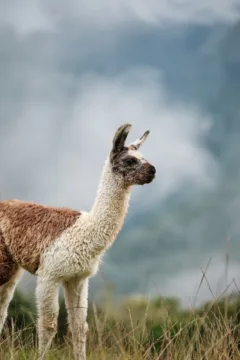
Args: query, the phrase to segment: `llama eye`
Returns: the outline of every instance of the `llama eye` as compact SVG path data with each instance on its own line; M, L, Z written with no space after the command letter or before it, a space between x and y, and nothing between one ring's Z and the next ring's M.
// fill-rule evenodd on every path
M138 162L138 160L134 158L130 158L132 159L128 159L124 162L129 166L132 166L137 164Z

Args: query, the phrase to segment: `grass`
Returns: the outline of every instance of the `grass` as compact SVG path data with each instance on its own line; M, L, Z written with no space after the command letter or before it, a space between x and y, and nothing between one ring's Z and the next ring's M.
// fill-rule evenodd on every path
M240 360L239 334L238 313L239 299L232 301L228 298L217 302L213 301L199 310L179 311L173 301L167 301L163 299L150 303L141 299L135 300L127 303L116 313L99 312L93 307L87 346L88 352L87 360L201 360ZM5 332L0 348L0 359L7 360L36 360L37 356L33 323L22 330L16 330L13 323ZM47 359L73 360L71 341L65 335L64 339L56 339L52 348Z
M139 297L125 300L117 307L108 302L107 306L100 308L94 304L90 304L88 317L89 331L87 345L87 360L240 360L240 291L234 281L236 292L226 296L226 292L231 284L227 286L226 279L226 289L217 299L213 294L209 284L209 289L213 296L213 300L200 307L185 310L181 308L178 299L160 297L150 300ZM0 360L37 360L35 321L34 312L27 299L16 293L15 305L10 306L11 315L5 328L0 346ZM66 336L66 312L62 302L60 303L59 328L59 337L55 339L54 343L48 356L48 360L73 360L72 346L70 338ZM201 288L203 281L208 282L206 278L206 269L203 273L199 288ZM25 323L20 315L24 311L24 307L21 308L20 304L25 304Z

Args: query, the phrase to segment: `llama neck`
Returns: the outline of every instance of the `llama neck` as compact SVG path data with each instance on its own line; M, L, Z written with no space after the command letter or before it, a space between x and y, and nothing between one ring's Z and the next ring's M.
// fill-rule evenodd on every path
M121 180L117 178L115 174L112 171L109 157L104 166L96 198L90 214L97 233L96 239L99 249L103 250L109 247L115 239L118 233L121 229L123 225L124 219L127 214L129 203L131 187L126 188Z

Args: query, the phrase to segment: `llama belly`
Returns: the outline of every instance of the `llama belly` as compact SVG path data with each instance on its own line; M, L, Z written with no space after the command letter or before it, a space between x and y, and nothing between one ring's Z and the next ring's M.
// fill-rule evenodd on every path
M89 277L91 277L95 275L96 275L96 274L98 271L101 259L99 256L97 259L95 259L91 265L90 269L89 267L90 273Z

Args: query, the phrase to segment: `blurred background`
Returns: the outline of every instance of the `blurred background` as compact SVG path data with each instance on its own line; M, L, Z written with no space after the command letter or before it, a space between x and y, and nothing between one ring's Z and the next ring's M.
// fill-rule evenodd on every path
M157 296L177 296L184 306L190 306L197 296L197 304L208 300L228 287L228 291L237 290L240 274L240 119L239 104L240 82L240 0L179 1L133 0L113 2L107 0L89 1L38 0L0 0L0 184L1 200L15 198L56 206L66 206L81 210L89 210L94 200L102 167L111 148L112 138L117 127L126 122L134 124L128 140L133 140L149 128L152 133L142 149L143 155L157 167L157 177L153 184L134 189L128 218L117 240L105 257L99 273L90 283L90 296L97 298L105 291L112 291L116 297L134 295ZM18 288L33 294L35 278L26 274ZM203 273L207 269L206 276L198 293Z

